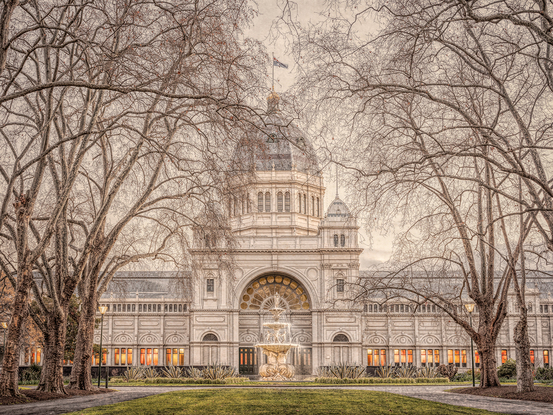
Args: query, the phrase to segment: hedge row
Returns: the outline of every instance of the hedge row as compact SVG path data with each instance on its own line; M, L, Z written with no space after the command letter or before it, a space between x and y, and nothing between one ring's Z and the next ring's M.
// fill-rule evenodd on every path
M316 378L315 383L330 384L400 384L433 383L449 383L448 377L442 378L384 378L370 377L353 379L349 379L327 378L321 377L323 378Z
M243 383L249 381L249 379L241 377L236 377L224 379L214 379L192 378L167 378L159 377L157 378L147 378L132 380L128 381L132 383L157 384L234 384ZM109 383L116 384L123 384L128 383L125 379L121 378L111 378Z

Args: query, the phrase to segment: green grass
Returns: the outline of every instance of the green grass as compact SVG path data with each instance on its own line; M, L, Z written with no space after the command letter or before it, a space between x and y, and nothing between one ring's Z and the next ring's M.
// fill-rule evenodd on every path
M325 388L342 385L340 383L331 383L327 384L319 382L309 381L248 381L248 382L237 384L212 384L207 386L215 388L221 388L246 387L250 388L260 387L277 386L286 387L284 386L315 387ZM191 387L198 386L205 387L205 384L195 383L170 383L166 384L142 382L131 382L109 383L109 388L116 389L123 387L132 386L177 387L184 386ZM352 386L381 386L385 387L390 386L421 386L424 384L410 383L403 383L390 381L389 383L349 382L342 382ZM452 383L440 382L426 385L431 386L471 385L471 382L456 382ZM104 382L101 386L104 387Z
M85 414L138 414L151 415L155 414L194 415L234 415L281 414L285 415L296 414L335 414L339 415L356 414L386 415L395 414L417 415L422 414L492 414L491 412L421 400L383 392L348 390L307 390L279 389L275 390L257 389L205 389L201 390L171 392L112 405L92 408L74 413L74 415Z

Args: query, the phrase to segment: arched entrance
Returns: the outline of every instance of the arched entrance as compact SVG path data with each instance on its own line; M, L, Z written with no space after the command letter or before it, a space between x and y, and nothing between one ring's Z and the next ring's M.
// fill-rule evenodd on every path
M281 297L280 306L286 308L286 315L292 325L291 329L292 341L301 345L289 355L289 362L296 367L296 375L310 375L312 371L312 329L311 302L308 292L302 284L292 277L279 273L261 275L253 279L244 289L240 296L239 333L240 342L239 353L239 370L242 375L254 375L258 373L258 368L263 362L258 360L259 355L254 346L262 340L262 325L268 314L268 310L274 306L274 295L278 293Z

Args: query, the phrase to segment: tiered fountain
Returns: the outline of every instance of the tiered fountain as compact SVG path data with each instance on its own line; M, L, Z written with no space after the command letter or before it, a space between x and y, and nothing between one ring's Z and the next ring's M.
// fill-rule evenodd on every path
M280 307L280 296L277 292L274 297L274 307L269 310L273 316L273 322L262 323L265 330L266 328L266 333L264 337L265 343L255 345L262 349L267 358L268 363L261 366L259 372L260 376L265 380L288 380L292 379L295 373L295 369L293 365L286 363L287 356L292 348L299 346L291 343L290 332L290 323L283 322L279 322L280 316L285 310Z

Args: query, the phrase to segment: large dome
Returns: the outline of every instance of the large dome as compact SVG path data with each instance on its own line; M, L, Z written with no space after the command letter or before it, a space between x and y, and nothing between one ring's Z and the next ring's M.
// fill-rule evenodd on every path
M278 110L278 105L271 107L271 95L269 101L269 113L263 118L263 124L252 135L251 139L245 140L236 148L235 161L241 164L242 169L249 170L253 165L257 171L289 171L293 169L312 175L321 175L315 152L310 142L302 131L292 123L286 120Z

